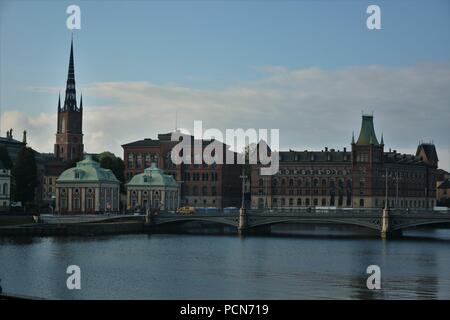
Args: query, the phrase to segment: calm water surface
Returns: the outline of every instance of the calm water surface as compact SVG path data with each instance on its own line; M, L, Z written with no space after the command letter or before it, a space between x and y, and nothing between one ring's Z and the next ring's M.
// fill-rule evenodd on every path
M254 236L241 238L236 235L221 236L168 234L111 236L105 237L58 237L18 239L0 238L0 275L4 291L47 298L66 299L312 299L377 299L381 298L404 299L432 298L450 299L450 230L446 229L409 231L403 238L385 241L375 238L348 236L343 235L330 237L318 234L306 236L287 237L283 236ZM382 290L372 292L366 288L366 267L373 264L380 265L382 274ZM74 264L81 267L81 290L68 290L66 286L66 267Z

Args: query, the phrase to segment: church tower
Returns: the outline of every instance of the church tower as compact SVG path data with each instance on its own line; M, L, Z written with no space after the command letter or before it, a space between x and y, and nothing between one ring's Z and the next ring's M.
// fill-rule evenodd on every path
M375 197L383 197L384 191L383 184L384 146L383 135L379 143L376 136L373 121L373 115L362 115L362 121L360 133L356 143L353 135L351 144L352 150L352 159L353 207L376 207Z
M83 108L81 95L79 107L77 107L74 66L73 47L73 38L71 42L69 65L67 81L66 86L65 97L63 105L61 107L61 97L59 96L57 115L57 125L56 142L54 146L54 152L57 159L68 162L75 160L79 160L83 158L83 147L82 118Z

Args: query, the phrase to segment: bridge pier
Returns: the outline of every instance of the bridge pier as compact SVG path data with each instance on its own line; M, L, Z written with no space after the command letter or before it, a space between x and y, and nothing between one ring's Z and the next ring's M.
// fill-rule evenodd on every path
M383 214L381 224L381 238L384 239L392 237L397 237L402 235L402 231L400 230L392 230L391 221L391 217L389 213L389 209L384 208L386 209L383 209Z
M389 214L389 209L385 208L384 207L383 212L381 224L381 238L383 238L383 239L387 238L390 232L390 228L389 219L390 221Z
M247 218L246 209L242 207L241 206L239 213L239 220L238 231L239 235L242 235L245 231L247 228Z
M152 215L150 211L147 211L145 218L145 224L147 225L151 225L153 222Z

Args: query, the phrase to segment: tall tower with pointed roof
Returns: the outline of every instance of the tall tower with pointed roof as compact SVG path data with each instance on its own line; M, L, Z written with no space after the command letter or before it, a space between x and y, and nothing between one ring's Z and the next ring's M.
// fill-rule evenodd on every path
M382 180L384 157L384 146L383 137L379 143L375 131L373 121L373 115L362 115L362 123L358 139L355 141L352 135L352 169L353 191L353 199L360 202L352 203L356 207L374 207L376 203L372 203L375 196L383 196Z
M61 106L61 98L59 95L57 114L57 126L56 141L54 147L54 152L57 159L64 161L70 161L79 160L83 158L84 147L83 143L82 122L82 116L83 110L82 101L82 97L80 97L80 106L77 105L75 79L73 45L73 38L71 43L68 74L64 101Z

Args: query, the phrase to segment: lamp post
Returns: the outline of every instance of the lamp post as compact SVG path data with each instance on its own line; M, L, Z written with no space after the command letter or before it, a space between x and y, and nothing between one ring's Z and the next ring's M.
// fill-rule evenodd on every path
M399 175L398 170L393 178L396 183L396 198L395 202L397 209L398 207L398 202L399 186L399 181L401 180Z
M245 175L244 166L242 169L242 175L240 177L242 180L242 197L241 208L244 208L245 196L245 180L247 177Z
M385 209L388 209L388 178L390 178L390 175L388 175L388 171L386 167L386 174L381 176L385 178Z

